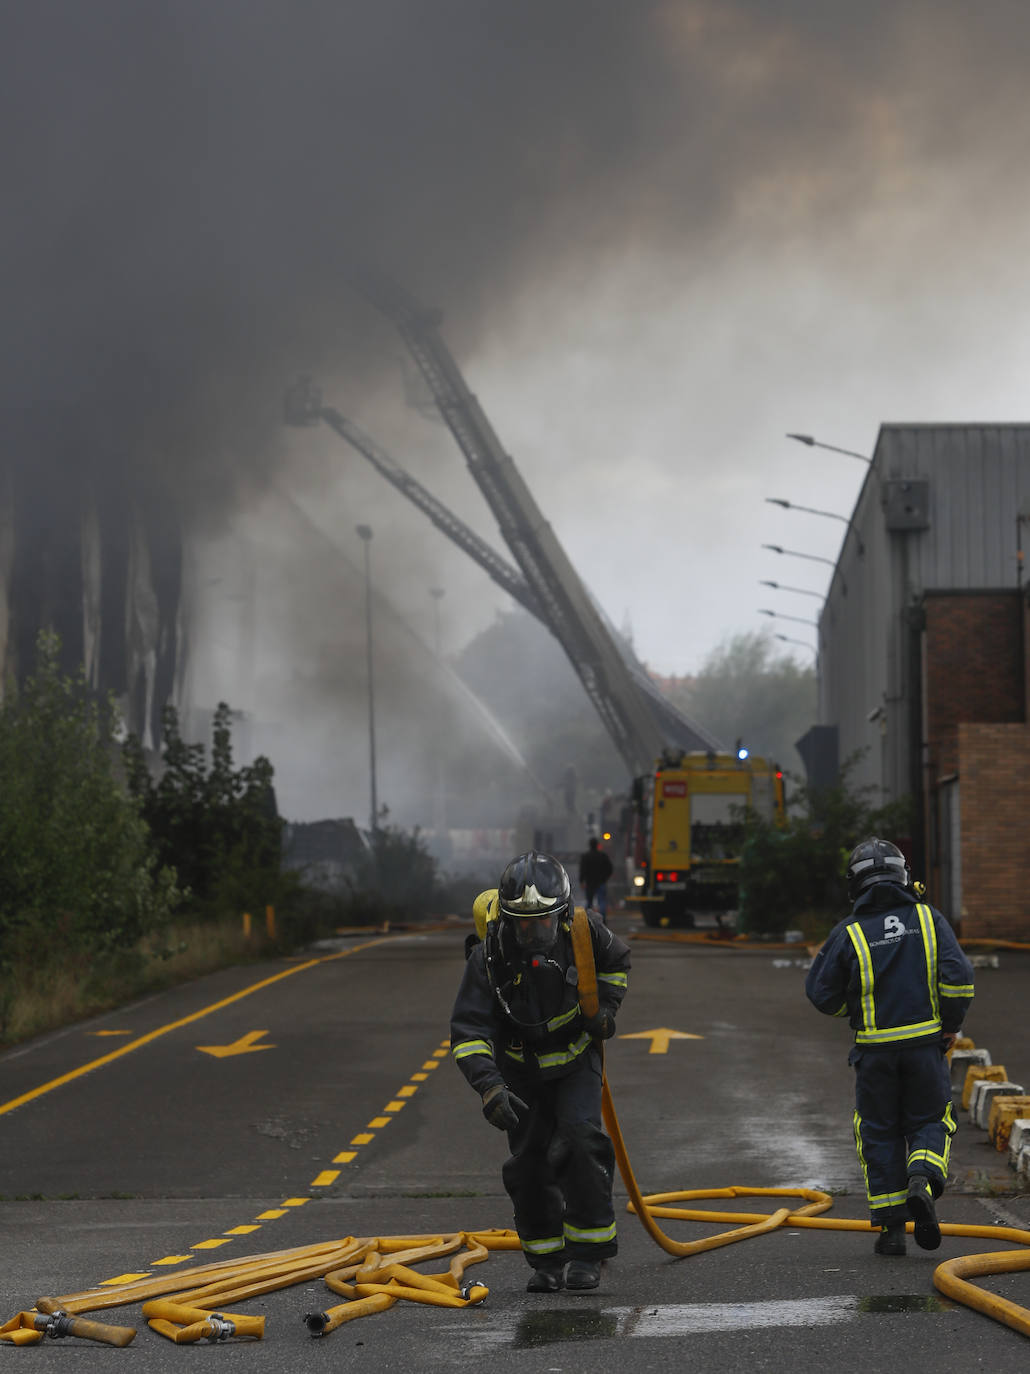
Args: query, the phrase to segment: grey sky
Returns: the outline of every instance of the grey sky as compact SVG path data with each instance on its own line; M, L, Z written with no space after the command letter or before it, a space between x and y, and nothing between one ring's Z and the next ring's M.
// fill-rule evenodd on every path
M727 635L767 626L807 640L809 628L758 616L760 605L808 618L815 600L757 586L760 578L823 590L830 569L761 552L764 541L834 558L843 526L764 504L767 494L847 514L863 477L857 461L788 442L791 429L870 453L881 421L1025 420L1030 285L1024 259L1030 193L1023 168L1030 101L1025 75L1030 9L1015 0L868 0L861 5L794 0L289 0L3 0L0 112L9 149L2 241L9 272L2 363L5 412L16 413L16 461L32 464L55 437L38 416L60 412L68 457L112 481L157 487L235 567L233 548L257 537L269 575L290 568L276 626L263 627L267 655L323 661L325 627L361 610L361 580L333 568L325 542L288 534L267 491L273 479L360 562L355 522L374 525L377 576L404 617L428 627L427 587L441 585L445 650L489 622L504 596L328 431L287 432L279 425L280 386L300 369L315 371L326 394L484 534L495 530L450 438L404 405L399 341L344 286L347 262L370 250L416 294L445 311L444 338L579 570L615 623L630 622L639 654L661 672L692 672Z

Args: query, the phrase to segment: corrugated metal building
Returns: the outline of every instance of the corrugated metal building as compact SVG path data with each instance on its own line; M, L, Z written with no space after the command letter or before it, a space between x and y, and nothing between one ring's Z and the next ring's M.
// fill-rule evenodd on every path
M911 795L916 819L910 841L914 871L927 877L930 897L971 935L1030 936L1030 623L1022 550L1030 540L1030 425L890 424L881 427L870 467L855 507L819 620L819 725L803 743L810 779L827 776L828 754L836 750L834 763L861 754L850 777L855 786L871 785L884 802Z

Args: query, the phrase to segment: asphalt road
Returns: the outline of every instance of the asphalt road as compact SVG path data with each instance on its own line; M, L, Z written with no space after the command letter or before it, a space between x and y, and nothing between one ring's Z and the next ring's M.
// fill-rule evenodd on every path
M463 963L461 930L341 939L292 959L224 972L18 1048L0 1057L0 1323L45 1295L68 1295L125 1275L181 1273L185 1290L190 1266L352 1236L391 1236L510 1227L510 1210L498 1177L505 1149L446 1053L447 1019ZM528 1271L519 1253L497 1252L469 1274L491 1289L485 1304L457 1311L403 1303L313 1341L302 1318L337 1301L318 1280L253 1299L239 1310L267 1316L265 1339L184 1351L147 1329L137 1308L115 1309L100 1318L140 1328L125 1351L66 1340L0 1355L0 1359L161 1371L206 1358L256 1372L362 1367L401 1371L491 1366L498 1371L722 1370L838 1367L856 1371L960 1371L1028 1360L1030 1340L935 1293L931 1274L940 1260L1004 1244L946 1237L940 1251L891 1260L874 1257L868 1233L787 1229L680 1261L665 1255L633 1216L620 1212L620 1251L595 1294L538 1297L524 1293ZM639 939L617 1039L608 1046L608 1078L637 1179L644 1192L737 1187L819 1187L836 1195L831 1216L866 1218L852 1139L848 1028L811 1010L803 996L804 951L733 952ZM950 1189L939 1210L944 1221L1030 1227L1030 1207L1006 1162L960 1114ZM1001 953L998 968L982 969L966 1032L1030 1087L1030 1033L1025 1020L1028 957ZM991 1290L1030 1303L1030 1281L1018 1275L990 1280ZM679 1240L722 1228L670 1220L661 1224ZM771 1211L770 1202L700 1204ZM612 923L625 934L636 927L619 915Z

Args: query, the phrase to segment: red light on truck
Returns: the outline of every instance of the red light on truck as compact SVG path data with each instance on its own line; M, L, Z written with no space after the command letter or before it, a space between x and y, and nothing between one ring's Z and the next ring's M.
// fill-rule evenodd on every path
M668 875L670 881L677 881L678 877L678 874L675 870Z

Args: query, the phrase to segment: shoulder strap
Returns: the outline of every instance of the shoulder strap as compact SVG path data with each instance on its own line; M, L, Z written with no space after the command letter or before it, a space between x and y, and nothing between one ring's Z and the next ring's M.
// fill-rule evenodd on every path
M595 1016L599 1008L596 969L589 920L584 908L575 908L572 921L572 942L574 958L577 971L577 983L579 1003L584 1014L589 1017Z

